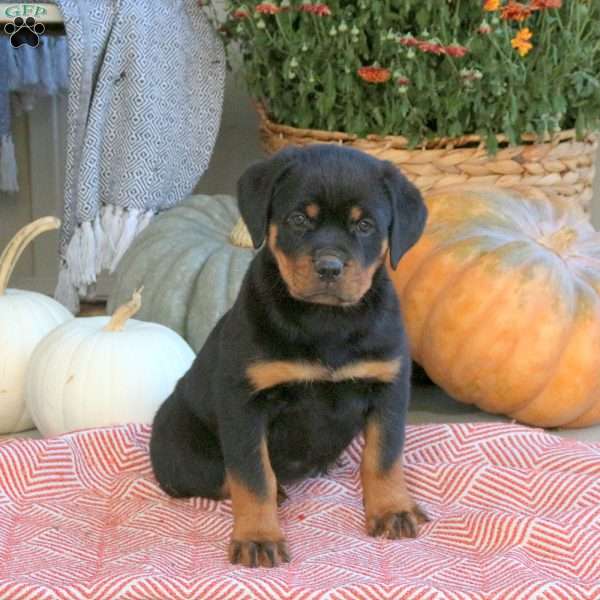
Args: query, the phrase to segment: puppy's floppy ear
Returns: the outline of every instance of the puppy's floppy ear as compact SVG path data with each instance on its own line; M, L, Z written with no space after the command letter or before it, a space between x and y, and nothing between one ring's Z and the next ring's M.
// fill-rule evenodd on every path
M271 204L276 184L290 167L298 152L296 148L291 147L279 152L269 159L260 162L248 168L238 182L238 206L243 219L249 231L255 248L259 248L264 240L270 213Z
M385 161L383 168L383 174L384 184L387 190L392 210L392 220L389 232L390 259L393 270L395 269L400 259L418 240L424 229L427 217L427 210L419 190L410 182L401 173L392 163Z

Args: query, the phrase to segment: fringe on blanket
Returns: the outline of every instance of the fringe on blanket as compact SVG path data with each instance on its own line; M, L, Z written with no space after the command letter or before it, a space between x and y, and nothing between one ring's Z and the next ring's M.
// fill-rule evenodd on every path
M105 205L93 222L84 222L77 227L68 245L65 258L61 265L55 298L75 314L79 311L80 297L93 296L97 275L104 270L112 273L133 241L146 227L155 215L154 211L144 211Z

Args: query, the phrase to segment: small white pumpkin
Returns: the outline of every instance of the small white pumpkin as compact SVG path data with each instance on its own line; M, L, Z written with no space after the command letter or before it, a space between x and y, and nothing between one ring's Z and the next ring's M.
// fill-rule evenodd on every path
M19 432L31 428L33 423L27 410L24 395L26 369L30 358L37 344L51 331L64 322L73 319L73 315L60 304L51 298L42 294L23 290L7 289L8 282L19 258L24 250L33 239L44 232L57 229L60 225L60 221L53 217L45 217L23 227L10 242L0 257L0 434Z
M59 435L69 431L129 423L150 423L158 407L171 393L180 377L190 368L195 356L191 348L177 333L162 325L130 319L141 307L141 290L134 293L132 300L115 311L112 318L107 316L78 318L57 328L40 343L32 356L27 374L26 398L34 423L44 436Z

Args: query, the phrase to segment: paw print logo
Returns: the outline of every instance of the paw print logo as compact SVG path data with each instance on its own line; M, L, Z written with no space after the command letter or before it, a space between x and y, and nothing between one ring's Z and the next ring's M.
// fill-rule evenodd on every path
M43 34L45 30L45 26L41 23L37 23L34 17L30 16L25 19L19 16L14 19L13 23L9 23L5 24L4 29L5 33L9 35L11 44L15 49L23 45L28 45L36 48L39 44L39 36Z

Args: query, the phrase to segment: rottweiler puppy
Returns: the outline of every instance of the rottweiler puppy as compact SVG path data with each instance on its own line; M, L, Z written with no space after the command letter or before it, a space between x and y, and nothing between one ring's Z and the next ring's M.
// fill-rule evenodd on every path
M408 494L401 459L410 389L411 362L396 294L386 272L385 261L390 260L393 267L422 234L427 214L420 192L392 165L360 152L331 145L317 145L302 149L287 149L248 169L238 183L239 208L258 252L250 266L235 304L218 322L195 361L157 413L153 425L150 448L154 473L163 490L175 497L231 498L234 521L229 553L230 562L251 566L275 566L290 559L277 514L278 486L325 472L361 430L366 439L361 468L367 534L390 538L415 537L418 524L428 520Z

